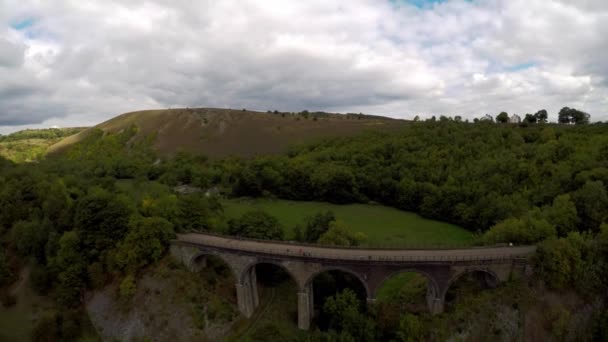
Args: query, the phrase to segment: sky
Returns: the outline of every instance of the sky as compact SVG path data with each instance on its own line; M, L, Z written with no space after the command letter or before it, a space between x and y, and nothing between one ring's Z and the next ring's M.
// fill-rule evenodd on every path
M40 0L0 0L0 133L4 134L26 128L84 126L97 124L123 112L153 108L198 107L243 108L256 110L358 112L404 118L459 115L470 119L504 111L522 116L545 108L554 121L560 108L567 106L589 112L593 121L608 120L608 0L291 0L199 0L121 0L86 1Z

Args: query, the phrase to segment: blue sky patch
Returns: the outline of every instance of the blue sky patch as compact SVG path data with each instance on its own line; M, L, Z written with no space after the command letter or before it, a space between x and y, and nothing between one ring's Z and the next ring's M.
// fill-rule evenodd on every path
M22 31L27 29L33 25L35 21L34 20L33 18L27 18L22 20L11 23L11 27L16 30Z
M433 5L437 3L441 3L446 1L444 0L406 0L404 1L415 6L419 8L431 7Z
M407 4L412 5L420 9L426 9L431 8L436 4L444 3L445 2L449 0L391 0L389 1L396 5L405 4ZM466 2L470 2L473 0L463 0Z
M528 63L523 63L510 66L505 69L510 72L515 72L524 70L532 68L536 66L537 64L533 62L526 62Z

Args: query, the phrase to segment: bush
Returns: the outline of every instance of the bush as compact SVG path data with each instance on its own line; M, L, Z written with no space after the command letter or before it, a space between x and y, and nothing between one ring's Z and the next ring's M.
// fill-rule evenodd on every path
M129 225L129 231L125 238L118 245L114 253L114 260L120 270L126 270L131 272L135 272L143 267L160 259L168 245L170 240L175 236L173 229L173 225L168 221L162 218L157 217L147 218L138 218L132 219Z
M556 228L544 219L535 218L529 215L523 218L511 218L503 221L494 226L483 235L482 241L487 244L491 244L504 242L504 243L508 242L524 244L531 244L552 237L556 237Z
M593 341L608 341L608 311L605 307L604 310L600 310L600 312L594 316L593 334Z
M132 299L135 294L137 289L135 279L133 275L127 275L122 281L120 284L119 289L119 293L120 297L124 300L128 300Z
M60 341L60 333L59 318L57 314L53 312L49 312L40 317L38 321L35 323L34 328L32 334L32 341L49 342Z
M260 210L251 211L244 214L238 219L229 221L228 234L258 239L282 240L284 235L283 229L276 218L265 212Z
M76 310L69 310L61 313L60 319L61 325L61 332L62 340L71 341L77 340L81 333L82 327L82 322L83 312Z
M347 246L357 246L366 240L366 236L360 232L353 233L349 231L341 221L332 221L329 225L329 230L324 233L319 237L318 242L320 244L326 245Z
M565 237L558 239L551 239L543 242L538 245L538 249L536 255L536 266L538 274L543 278L549 287L560 289L564 288L574 283L574 276L582 265L581 254Z
M1 301L3 307L7 308L11 307L15 305L17 301L16 297L9 293L3 291L0 295L0 303Z
M7 284L11 279L12 277L12 273L10 270L6 261L6 257L5 256L4 251L1 246L0 249L0 287Z
M424 331L423 326L418 317L412 314L405 313L401 318L397 335L399 341L405 342L416 341L420 341L424 340Z
M283 331L281 331L277 325L273 322L269 322L261 326L260 328L256 329L252 336L253 341L281 342L287 340L288 338Z
M34 264L31 270L30 275L30 282L32 287L37 293L41 295L45 295L49 292L53 285L53 276L51 272L48 268L43 265L38 264Z
M96 262L88 266L87 270L89 281L90 287L94 289L103 287L107 280L107 276L104 271L103 264L99 262Z
M303 234L302 238L304 242L316 242L320 236L329 230L330 223L336 219L334 213L330 211L325 212L320 212L306 220L306 227L302 234Z
M344 332L353 337L358 341L375 341L375 323L361 311L362 307L360 302L353 290L346 288L341 292L332 297L328 297L325 302L322 309L323 314L329 319L329 328L340 332Z

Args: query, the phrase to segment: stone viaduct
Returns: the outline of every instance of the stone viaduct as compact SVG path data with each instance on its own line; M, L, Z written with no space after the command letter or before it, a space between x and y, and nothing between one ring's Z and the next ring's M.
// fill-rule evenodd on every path
M239 310L246 317L250 317L259 303L255 265L263 263L274 264L284 269L294 279L298 289L298 327L305 330L309 328L313 312L313 295L312 284L315 277L325 271L338 270L352 274L359 280L365 289L368 303L374 303L378 290L386 280L400 272L414 272L424 275L428 280L426 300L430 313L441 313L444 309L445 296L451 284L461 276L473 272L481 276L488 286L492 287L511 278L528 275L531 271L529 260L536 250L536 246L501 247L454 249L373 249L328 247L285 242L253 240L207 234L190 233L178 235L177 239L172 242L171 254L193 271L197 271L206 265L206 256L213 255L223 259L232 271L236 280L236 291Z

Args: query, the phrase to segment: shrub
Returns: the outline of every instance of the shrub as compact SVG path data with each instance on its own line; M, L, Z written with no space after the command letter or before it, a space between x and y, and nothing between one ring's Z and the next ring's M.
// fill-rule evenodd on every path
M54 312L49 312L40 317L34 326L32 334L32 341L49 342L60 341L59 323L59 319L58 315Z
M538 274L544 279L549 287L560 289L565 287L573 283L573 278L577 271L582 266L581 253L568 240L564 238L558 239L551 239L543 242L538 245L538 249L536 255L536 266Z
M418 317L414 315L409 313L405 313L401 318L397 335L399 341L405 342L416 341L420 341L424 340L424 336L423 331L424 331L423 326Z
M162 218L156 217L150 218L138 218L131 220L129 227L129 231L123 241L119 242L118 246L114 254L114 259L118 267L122 270L126 270L134 272L151 263L158 261L163 254L169 243L170 239L174 237L173 225L168 221Z
M122 281L120 284L119 289L119 294L122 299L126 300L130 300L135 294L137 289L135 279L133 275L127 275Z
M104 271L103 264L99 262L96 262L88 266L87 270L89 279L89 283L92 288L101 288L106 283L107 277Z
M482 240L485 244L490 244L502 242L508 242L524 244L536 243L547 238L556 236L556 231L554 226L544 219L535 218L530 215L523 218L513 218L507 219L495 225L483 235Z
M47 294L52 287L53 283L53 276L50 270L46 267L44 265L34 264L31 270L30 275L30 282L32 287L38 294L43 295Z
M255 211L251 211L244 214L238 219L230 221L228 231L229 234L234 235L252 238L260 239L283 240L284 232L282 227L276 218L265 212L260 210Z
M5 256L4 251L0 246L0 286L6 285L9 282L12 277L12 273L10 270L6 261L6 257Z
M2 303L3 307L7 308L11 307L15 305L17 301L16 297L9 293L3 291L0 295L0 302Z
M263 325L259 328L252 334L252 338L254 341L258 341L281 342L287 340L288 338L283 331L281 331L275 322L270 322Z

